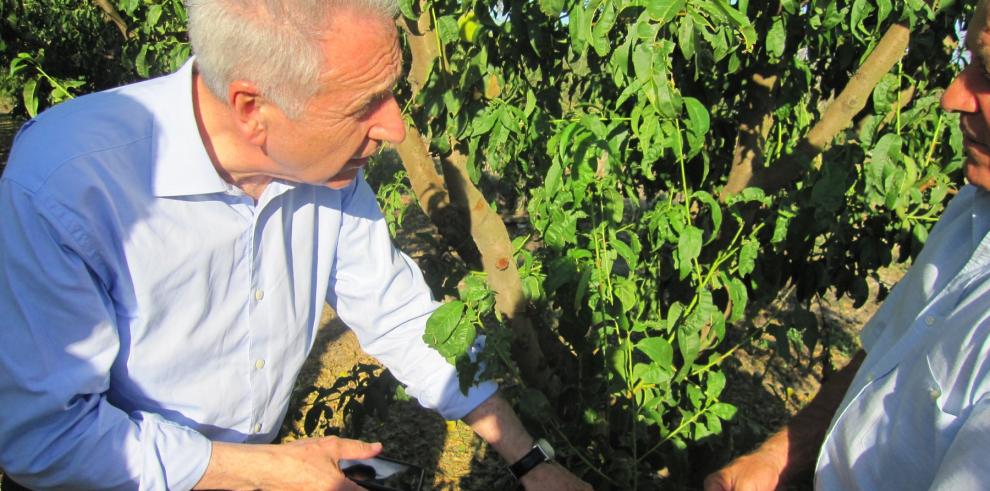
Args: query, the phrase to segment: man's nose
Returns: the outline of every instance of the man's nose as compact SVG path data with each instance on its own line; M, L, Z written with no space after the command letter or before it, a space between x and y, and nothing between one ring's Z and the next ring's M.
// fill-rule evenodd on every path
M942 108L948 112L975 113L979 111L979 103L976 96L981 86L990 88L988 83L983 79L984 75L977 63L970 63L953 81L944 92L940 102Z
M374 115L374 124L369 131L369 138L379 141L387 141L396 144L401 143L405 137L405 124L401 114L401 110L395 97L390 95L377 109Z

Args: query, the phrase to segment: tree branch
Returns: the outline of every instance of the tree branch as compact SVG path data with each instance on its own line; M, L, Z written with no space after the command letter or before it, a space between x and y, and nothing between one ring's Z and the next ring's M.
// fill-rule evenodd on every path
M114 6L107 0L92 0L109 18L117 27L124 39L129 39L129 30L126 23Z
M840 94L829 106L818 123L813 127L792 153L784 157L775 165L757 172L750 184L761 188L768 192L773 192L794 181L808 166L811 160L823 151L836 135L850 124L853 117L864 108L873 89L880 80L904 55L910 39L910 28L901 24L894 24L886 32L874 50L854 75Z

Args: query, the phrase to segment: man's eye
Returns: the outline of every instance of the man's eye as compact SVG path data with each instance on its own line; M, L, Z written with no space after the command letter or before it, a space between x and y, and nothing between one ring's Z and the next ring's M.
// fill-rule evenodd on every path
M364 118L369 116L384 102L392 95L387 93L385 94L381 94L376 96L367 103L362 106L355 114L358 118Z

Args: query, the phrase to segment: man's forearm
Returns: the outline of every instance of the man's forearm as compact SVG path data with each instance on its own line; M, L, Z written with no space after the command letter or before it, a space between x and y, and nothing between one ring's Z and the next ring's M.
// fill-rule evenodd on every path
M824 384L811 402L794 416L782 429L772 436L753 453L761 456L776 460L775 464L781 466L781 483L810 469L816 459L831 421L865 356L864 351L858 351L847 365Z
M469 413L463 419L481 438L488 442L507 463L514 463L528 452L534 443L534 439L526 430L510 405L500 395L495 394Z

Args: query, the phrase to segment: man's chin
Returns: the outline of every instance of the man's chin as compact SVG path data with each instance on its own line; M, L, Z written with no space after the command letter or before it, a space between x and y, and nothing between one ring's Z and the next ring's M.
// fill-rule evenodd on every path
M343 171L331 178L326 182L326 186L335 190L339 190L348 187L355 179L358 173L358 169Z
M974 162L972 158L966 160L965 171L967 180L972 184L984 188L982 189L990 190L990 166Z

